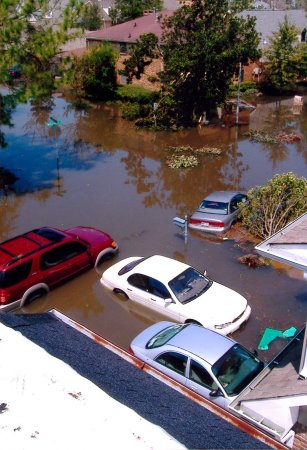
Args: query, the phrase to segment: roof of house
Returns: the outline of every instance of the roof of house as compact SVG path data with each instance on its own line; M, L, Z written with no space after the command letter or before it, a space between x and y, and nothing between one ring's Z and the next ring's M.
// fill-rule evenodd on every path
M167 9L157 13L153 12L133 20L123 23L115 25L109 28L88 33L85 37L89 40L106 40L112 42L135 43L141 34L149 33L153 33L161 40L162 30L161 26L164 17L173 13L178 7L176 0L168 0L175 2L171 4L167 3ZM261 39L260 47L265 47L266 43L273 32L277 32L279 28L279 24L283 22L286 16L289 18L290 22L297 26L301 32L307 25L305 10L267 10L246 10L238 15L246 18L248 15L256 17L256 31L261 34Z
M297 268L307 273L307 212L297 219L288 224L288 225L267 239L256 246L255 249L259 254L263 256Z
M273 32L278 32L280 24L284 22L286 15L290 22L290 23L298 27L300 33L307 25L307 18L306 13L304 9L280 10L273 10L266 9L264 10L245 10L238 15L246 18L248 15L256 17L256 28L257 32L261 34L261 40L260 47L264 48Z
M154 33L160 40L162 35L162 22L165 17L170 15L174 11L168 10L164 10L161 12L152 12L141 17L107 28L87 33L85 38L88 40L104 40L112 42L135 43L139 39L140 35L147 33Z
M51 313L39 314L8 314L0 314L0 323L20 332L24 337L37 344L44 349L51 355L63 361L83 377L91 381L110 396L133 410L148 421L162 428L179 442L188 448L219 449L227 448L246 449L269 448L264 442L241 430L199 404L144 371L138 368L78 330L68 325L55 317ZM110 448L116 448L116 435ZM84 421L86 422L88 415L85 408L84 413ZM71 389L68 383L66 389ZM5 401L2 395L1 401ZM3 362L9 365L8 361Z
M307 379L303 379L300 375L300 366L303 347L305 328L299 331L299 332L273 361L268 366L265 370L265 375L259 382L255 382L252 389L248 389L235 401L248 401L270 399L275 399L303 395L307 395Z

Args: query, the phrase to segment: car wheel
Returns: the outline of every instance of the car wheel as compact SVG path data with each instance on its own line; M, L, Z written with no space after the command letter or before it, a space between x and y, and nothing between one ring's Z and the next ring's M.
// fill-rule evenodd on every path
M187 319L185 323L189 323L202 326L203 325L199 322L192 319Z
M43 296L47 294L47 291L44 289L37 289L37 290L28 295L26 299L25 304L29 304L31 303L38 298Z
M126 300L130 299L129 298L127 294L123 291L120 289L116 288L112 290L114 291L113 292L117 295L121 296Z

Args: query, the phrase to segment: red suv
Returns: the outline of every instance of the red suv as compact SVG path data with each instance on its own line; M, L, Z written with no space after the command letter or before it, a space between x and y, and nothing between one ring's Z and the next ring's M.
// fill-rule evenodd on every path
M47 293L54 286L85 270L98 265L104 258L115 254L118 250L118 244L107 234L95 228L77 226L64 231L49 227L44 227L33 230L1 243L0 248L0 311L6 311L22 306Z

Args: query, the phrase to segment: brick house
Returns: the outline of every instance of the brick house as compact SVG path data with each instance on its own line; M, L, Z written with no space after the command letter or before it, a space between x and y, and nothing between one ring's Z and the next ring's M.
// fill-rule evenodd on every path
M117 69L119 70L123 68L123 60L127 58L130 50L142 34L147 33L154 33L161 41L162 29L161 25L165 17L170 15L180 5L176 2L170 6L173 9L166 9L161 12L147 11L142 17L104 29L86 33L86 47L89 48L100 43L102 41L109 41L120 54ZM298 28L299 32L297 39L299 43L303 35L303 30L307 28L307 23L306 12L303 10L247 10L238 15L245 18L249 15L256 17L256 30L261 35L260 49L264 50L268 43L269 39L273 32L277 32L281 24L287 15L290 22ZM243 68L243 81L249 81L253 80L260 81L263 74L263 58L258 61L250 64ZM152 83L148 81L148 75L154 75L162 69L163 65L162 61L155 60L146 70L141 80L134 80L133 83L140 84L154 90L157 86L157 83ZM125 82L124 78L119 76L119 83Z

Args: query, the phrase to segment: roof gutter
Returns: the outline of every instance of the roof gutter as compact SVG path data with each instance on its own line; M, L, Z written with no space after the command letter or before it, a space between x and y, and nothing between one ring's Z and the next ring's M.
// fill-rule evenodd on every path
M92 331L55 309L48 311L58 319L87 336L99 344L103 346L132 364L141 370L143 370L184 395L213 413L225 420L229 423L274 449L286 449L290 448L274 439L246 421L238 417L208 400L157 370L135 357L129 354L129 353Z

